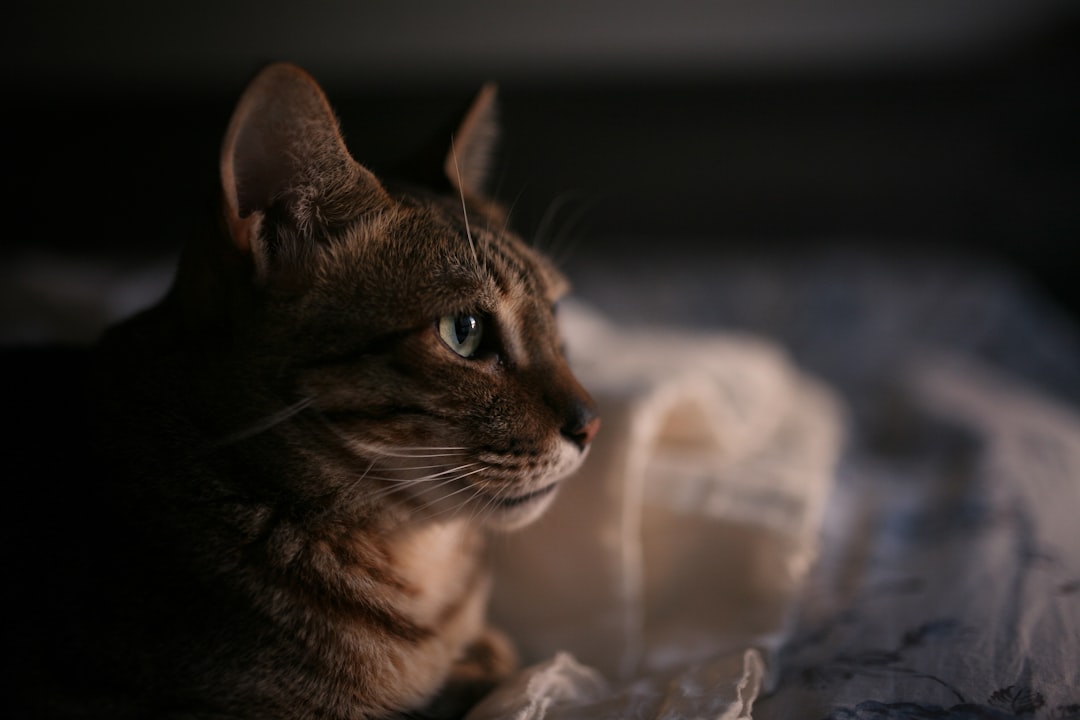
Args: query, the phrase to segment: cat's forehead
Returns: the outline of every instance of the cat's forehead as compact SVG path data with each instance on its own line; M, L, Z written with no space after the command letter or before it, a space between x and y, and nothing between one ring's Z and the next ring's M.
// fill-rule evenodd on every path
M537 252L517 237L506 233L491 234L482 229L474 233L474 242L477 248L478 261L499 285L504 294L511 295L525 293L539 297L550 303L559 299L568 290L568 282L547 258Z
M329 306L340 306L342 297L353 298L345 302L353 308L375 308L391 322L418 323L434 313L509 310L527 313L529 308L546 309L567 291L568 282L547 259L506 228L505 221L488 216L474 207L466 220L461 205L437 202L409 202L363 220L330 241L320 265L317 297L324 298Z
M568 282L549 260L529 246L524 240L510 230L505 216L485 205L440 197L408 206L401 239L411 245L427 248L435 259L434 269L442 262L444 272L472 274L479 283L495 286L488 288L504 298L526 296L553 302L567 292Z

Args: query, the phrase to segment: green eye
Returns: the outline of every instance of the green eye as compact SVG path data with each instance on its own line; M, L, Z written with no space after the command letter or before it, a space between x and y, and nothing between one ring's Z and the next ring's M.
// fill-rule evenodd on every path
M456 353L465 358L472 358L480 345L483 333L483 324L481 318L470 314L444 316L438 322L438 329L441 339Z

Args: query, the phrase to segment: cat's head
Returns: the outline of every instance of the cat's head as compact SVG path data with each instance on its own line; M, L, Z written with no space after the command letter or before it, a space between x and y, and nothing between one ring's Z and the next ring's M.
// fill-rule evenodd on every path
M277 411L273 436L297 449L320 470L302 479L307 493L335 498L336 502L375 505L423 517L471 516L495 527L516 527L537 517L551 500L560 482L580 465L599 424L592 400L571 374L563 354L553 309L567 284L553 266L506 228L506 215L484 195L485 165L495 138L494 87L484 87L447 145L444 172L447 192L400 188L384 183L351 157L323 92L307 73L289 64L274 64L257 75L241 97L225 136L221 159L226 248L221 251L213 302L225 305L213 311L230 348L229 362L240 365L242 396L260 409L251 426Z

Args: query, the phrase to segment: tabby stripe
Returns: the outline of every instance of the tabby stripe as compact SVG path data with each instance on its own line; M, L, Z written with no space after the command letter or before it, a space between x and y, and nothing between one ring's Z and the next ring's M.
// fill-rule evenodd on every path
M393 596L397 593L411 595L411 588L386 566L390 561L382 547L377 545L374 550L379 557L362 557L344 547L335 547L332 552L347 572L362 574L378 587L392 590L388 599L384 593L373 597L369 594L359 595L354 592L339 592L333 584L316 583L309 592L312 601L322 607L328 613L342 618L351 623L357 622L382 631L396 638L410 642L419 642L434 636L434 631L411 620L407 616L393 608Z
M370 602L361 601L349 608L339 608L339 612L344 616L360 619L368 626L380 629L388 634L404 641L416 643L429 639L435 635L435 631L414 622L401 613Z
M416 329L389 332L374 338L360 346L312 360L302 365L303 369L317 369L350 364L360 358L386 354L394 350L396 345L413 333Z
M389 587L406 594L413 594L415 591L397 575L386 568L392 561L389 555L381 544L373 543L372 553L378 558L359 556L355 550L344 545L337 544L332 547L332 552L334 557L344 570L351 572L359 572L367 576L376 585Z
M340 409L320 410L321 415L332 422L361 420L382 421L391 419L406 415L419 415L428 416L433 415L428 409L418 405L398 405L379 410L355 409L344 408Z
M519 281L530 284L532 283L532 279L530 271L531 264L522 255L511 254L509 247L501 247L496 249L496 252L508 269L517 275Z

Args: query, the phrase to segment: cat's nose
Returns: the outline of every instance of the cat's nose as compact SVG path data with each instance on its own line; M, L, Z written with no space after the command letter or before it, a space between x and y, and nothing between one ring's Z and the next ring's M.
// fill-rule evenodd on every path
M600 417L598 416L591 400L577 402L568 417L566 423L562 429L562 434L576 444L583 452L592 441L600 427Z

